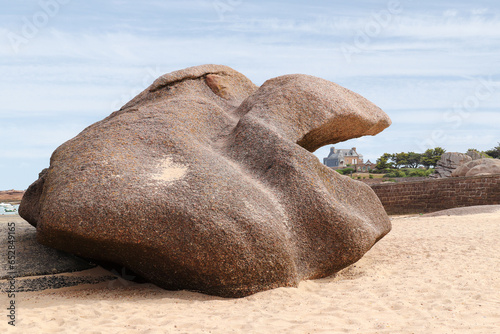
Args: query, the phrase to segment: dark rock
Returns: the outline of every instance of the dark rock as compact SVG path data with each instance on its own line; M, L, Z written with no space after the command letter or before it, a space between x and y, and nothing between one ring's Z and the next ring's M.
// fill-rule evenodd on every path
M113 286L113 281L119 279L113 275L87 276L82 273L81 275L70 276L60 275L50 275L33 278L24 277L20 279L16 279L15 282L14 289L12 289L12 284L8 281L0 281L0 292L6 293L17 292L26 292L41 291L49 289L56 289L70 287L79 285L96 284L104 282L110 282L109 285Z
M29 190L25 192L22 201L23 205L19 207L19 214L34 226L36 227L36 223L40 218L40 207L41 203L40 199L44 188L45 179L49 169L45 167L39 174L39 178L34 183L30 185Z
M12 277L22 277L54 274L80 271L96 267L96 265L73 255L39 244L36 240L36 229L18 217L13 216L3 218L0 222L0 249L5 256L0 258L0 281ZM13 266L9 266L8 255L13 255L14 255ZM14 246L14 253L8 254L9 246Z
M20 214L37 227L38 239L43 244L84 257L121 264L160 286L169 289L189 289L222 296L238 297L281 286L295 286L302 280L328 276L355 262L390 230L390 222L378 198L369 186L340 175L322 164L311 152L321 146L365 135L375 135L391 123L383 111L359 95L326 80L304 75L289 75L269 80L259 88L241 74L225 66L205 65L174 72L163 76L121 109L103 120L90 126L76 137L60 146L53 154L48 172L27 191L31 199L21 202Z

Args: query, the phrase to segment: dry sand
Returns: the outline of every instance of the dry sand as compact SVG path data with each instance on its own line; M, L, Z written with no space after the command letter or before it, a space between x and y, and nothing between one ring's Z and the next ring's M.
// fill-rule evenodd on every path
M100 284L16 294L17 323L16 330L7 325L6 316L1 317L0 332L5 333L414 333L500 333L500 212L457 216L415 217L393 217L393 230L357 263L334 277L300 283L299 288L282 288L264 292L240 299L225 299L184 291L166 291L149 284L139 284L122 281L105 282ZM4 315L8 299L4 294L0 302Z

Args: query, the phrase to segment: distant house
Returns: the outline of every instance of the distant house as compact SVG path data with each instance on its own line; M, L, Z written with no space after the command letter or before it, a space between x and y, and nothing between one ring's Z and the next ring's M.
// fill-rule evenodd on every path
M356 148L354 147L350 149L335 149L335 147L331 147L330 152L327 158L324 158L324 164L328 167L335 168L333 169L344 168L348 165L355 165L363 163L363 156L357 153Z
M376 164L371 163L369 160L365 163L363 161L363 156L357 152L355 147L348 149L335 149L335 147L331 147L329 156L324 159L324 164L328 167L335 169L341 169L345 168L350 167L357 171L361 171L366 172L371 170L375 168Z
M371 162L369 159L368 161L362 164L360 164L356 165L356 171L361 172L368 172L376 168L376 164Z

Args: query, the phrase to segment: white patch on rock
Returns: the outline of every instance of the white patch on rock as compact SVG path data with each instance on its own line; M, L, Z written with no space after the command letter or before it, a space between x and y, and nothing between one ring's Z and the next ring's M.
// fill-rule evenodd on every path
M180 180L185 176L188 170L188 167L183 165L174 163L172 158L168 157L162 161L159 167L159 173L152 175L152 179L157 181L161 181L166 183L170 183L175 181Z

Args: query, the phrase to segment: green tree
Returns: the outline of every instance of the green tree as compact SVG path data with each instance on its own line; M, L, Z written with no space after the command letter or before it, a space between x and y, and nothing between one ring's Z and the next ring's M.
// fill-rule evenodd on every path
M396 168L400 168L401 166L405 166L408 164L408 160L409 156L408 153L402 152L400 153L396 153L392 155L392 160L394 161L394 165Z
M486 154L493 158L500 159L500 142L497 144L499 145L494 148L490 150L485 151Z
M392 154L386 153L384 153L381 157L376 160L376 169L382 170L393 167L391 162L389 162L392 158Z
M427 150L422 154L421 163L421 164L427 168L434 167L436 166L442 155L445 151L444 149L440 147L436 147L436 148Z
M408 152L408 157L406 166L409 168L416 168L421 164L422 154L417 153L413 152Z

